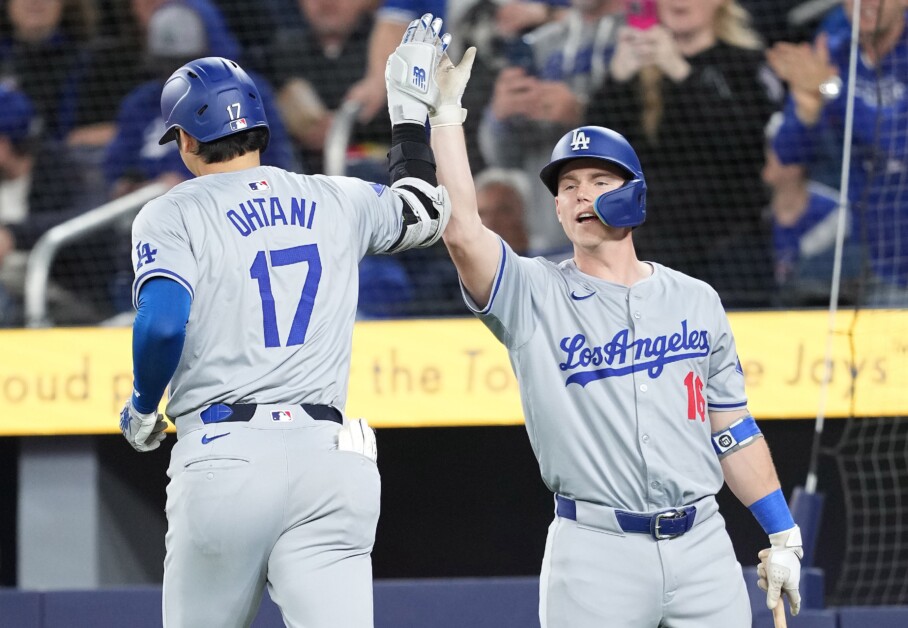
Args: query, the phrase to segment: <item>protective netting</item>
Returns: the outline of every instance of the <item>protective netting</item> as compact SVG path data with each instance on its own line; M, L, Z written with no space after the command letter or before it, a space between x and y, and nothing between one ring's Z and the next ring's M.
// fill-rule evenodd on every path
M908 580L904 577L908 569L908 495L905 488L905 480L908 475L908 419L850 418L838 445L830 450L836 463L843 487L845 510L845 551L838 580L829 587L829 603L839 605L903 605L908 603ZM821 552L823 543L821 538L819 547ZM838 516L837 512L825 516Z
M836 463L844 497L845 539L842 569L830 595L831 603L844 605L905 604L908 598L905 574L908 567L908 505L905 481L908 470L908 422L903 418L871 418L856 416L854 409L861 393L856 383L868 352L869 339L862 343L854 332L864 307L905 307L908 303L908 123L906 79L908 75L908 41L904 33L905 7L886 2L857 4L854 19L850 13L827 20L823 43L828 46L830 63L838 68L845 85L842 94L854 93L853 103L834 98L824 106L825 143L847 141L839 179L847 182L848 213L841 259L841 302L856 306L853 312L841 318L852 319L840 332L849 338L852 413L836 446L823 450ZM905 347L897 340L876 360L885 369L902 370L905 365ZM824 154L811 146L817 167L835 173L837 152L829 150ZM804 146L780 147L788 156L812 154ZM789 123L787 129L798 141L810 137ZM858 40L853 43L852 20L857 22ZM904 399L904 391L891 390Z
M783 184L763 174L769 115L783 107L784 86L766 66L762 45L808 38L838 9L809 11L791 22L787 14L798 2L743 2L753 18L750 26L735 17L718 32L718 44L689 54L690 75L681 81L666 70L645 69L619 81L611 74L624 17L619 2L542 3L477 0L448 6L447 24L456 36L453 54L457 58L468 43L479 46L479 57L464 103L470 112L466 127L474 172L496 167L482 192L483 215L516 250L557 260L570 256L570 247L555 217L553 199L538 183L537 173L560 134L582 123L611 125L634 141L650 182L649 219L636 233L641 254L713 282L730 308L821 303L828 290L828 264L829 232L812 218L775 238L771 191ZM186 59L215 54L237 59L260 83L272 123L272 140L263 161L303 172L322 173L342 102L357 93L372 120L353 123L348 143L339 147L344 173L380 182L387 179L385 156L390 136L380 80L369 80L369 38L377 22L382 29L439 4L390 0L384 8L369 0L269 0L253 3L230 0L61 0L40 3L6 0L0 11L0 133L11 149L3 154L0 193L0 320L9 327L23 324L24 263L39 237L51 227L152 181L174 183L188 176L173 145L156 145L162 123L157 104L163 80ZM59 251L46 297L51 321L58 324L96 323L130 310L129 217ZM363 262L361 317L465 315L455 273L442 245L429 250ZM903 203L904 121L884 120L877 131L881 151L856 157L873 162L872 183L887 192L866 198L865 249L885 262L874 271L900 270L904 257L900 223L876 205ZM900 98L900 82L881 80L878 90L862 83L862 93L890 100ZM820 165L812 165L811 178L836 186L838 179ZM681 13L666 17L664 27L679 29L672 23L698 17Z

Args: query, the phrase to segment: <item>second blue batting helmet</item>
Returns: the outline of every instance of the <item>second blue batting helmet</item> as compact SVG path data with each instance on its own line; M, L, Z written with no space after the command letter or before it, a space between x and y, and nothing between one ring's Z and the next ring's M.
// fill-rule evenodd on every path
M622 169L627 177L626 183L621 187L601 195L595 200L594 209L604 224L614 227L634 227L644 223L646 216L646 185L640 162L634 150L624 137L611 129L597 126L587 126L574 129L563 136L553 150L550 162L540 171L540 178L553 195L557 195L559 175L564 165L573 160L586 158L601 160L617 166Z
M259 92L253 81L240 66L231 60L219 57L206 57L187 63L172 74L163 87L161 98L161 108L166 130L159 141L162 145L177 138L177 129L181 129L201 142L209 142L256 127L269 127Z

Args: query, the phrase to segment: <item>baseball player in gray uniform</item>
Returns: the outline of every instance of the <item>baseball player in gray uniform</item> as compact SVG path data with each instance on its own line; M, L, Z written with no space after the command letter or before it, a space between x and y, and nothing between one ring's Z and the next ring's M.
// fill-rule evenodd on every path
M160 142L177 141L186 166L197 176L144 206L133 225L134 300L137 311L133 332L134 392L121 413L121 432L139 452L158 448L166 423L156 409L169 382L170 396L166 411L178 432L168 471L166 556L163 589L164 624L169 627L243 627L251 624L266 585L288 626L312 628L366 628L372 626L371 554L379 512L380 490L374 434L362 420L344 417L360 261L366 253L389 253L430 245L439 239L450 212L446 193L437 184L432 153L425 134L426 106L400 88L389 101L394 125L390 158L391 188L347 177L305 176L259 165L268 140L268 125L257 88L236 62L220 58L203 58L177 69L163 88L161 104L167 129ZM438 40L428 21L407 34L422 54L421 39ZM404 44L392 59L398 68L413 62ZM420 66L405 67L407 77L420 74Z
M636 153L621 135L602 127L580 127L563 136L540 176L555 198L555 214L573 245L574 257L557 265L543 258L521 258L480 222L461 126L465 115L460 103L475 53L470 49L457 67L444 57L436 75L440 98L430 117L439 178L451 196L452 215L443 238L460 275L466 303L506 347L519 384L527 430L545 482L555 496L556 515L549 529L540 582L540 618L543 628L657 628L749 628L751 616L744 580L715 498L724 481L756 517L771 539L761 572L769 607L779 605L781 592L787 593L793 614L799 610L800 534L788 509L765 441L747 409L743 375L731 329L718 295L707 284L653 262L639 261L636 256L631 231L644 222L646 183Z

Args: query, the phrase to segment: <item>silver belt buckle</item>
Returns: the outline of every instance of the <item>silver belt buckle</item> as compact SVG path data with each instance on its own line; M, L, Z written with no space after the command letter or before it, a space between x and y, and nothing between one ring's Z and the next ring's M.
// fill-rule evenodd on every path
M671 539L681 535L677 533L663 535L660 531L660 524L663 519L677 519L686 514L684 512L677 510L671 510L658 513L654 516L654 520L652 534L656 540Z

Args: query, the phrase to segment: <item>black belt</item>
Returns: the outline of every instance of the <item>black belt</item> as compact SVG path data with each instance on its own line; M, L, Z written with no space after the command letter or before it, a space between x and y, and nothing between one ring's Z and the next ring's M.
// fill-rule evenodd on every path
M641 514L619 510L614 511L619 525L624 532L649 534L656 540L676 538L684 534L692 528L695 520L696 506L687 506L676 509L672 509L651 514ZM576 501L556 494L556 514L561 517L576 521Z
M200 417L204 424L231 422L248 422L254 415L258 407L258 404L227 404L221 403L212 405L200 412ZM287 409L300 408L308 415L315 420L325 420L343 424L343 416L339 410L331 406L319 404L290 404ZM273 417L275 421L279 421L281 416ZM280 415L279 411L272 414Z

